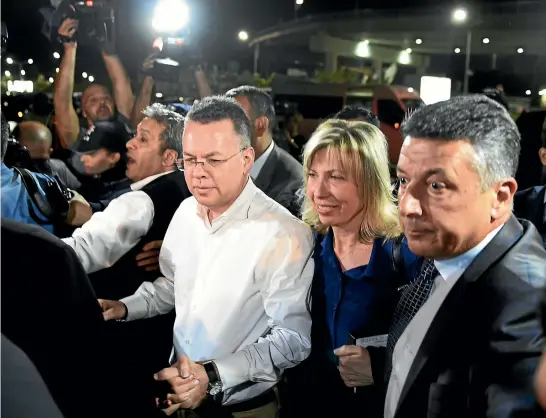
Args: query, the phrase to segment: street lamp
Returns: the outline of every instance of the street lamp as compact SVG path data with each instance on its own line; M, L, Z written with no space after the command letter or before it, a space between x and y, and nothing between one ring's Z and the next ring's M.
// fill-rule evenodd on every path
M532 92L530 91L532 90L526 90L526 92L525 92L527 96L530 96Z
M467 28L466 50L464 78L463 89L463 93L467 94L469 90L469 85L470 63L471 55L472 35L472 31L470 27ZM463 24L467 22L468 18L468 13L466 9L462 8L456 8L452 13L452 21L456 24Z
M26 75L26 71L25 70L21 70L20 73L22 76Z
M249 37L249 33L243 30L238 33L238 39L243 42L244 42L248 41Z
M8 77L12 76L11 75L11 72L8 70L5 71L5 76Z
M87 78L88 76L88 74L86 72L82 72L82 76L83 78Z
M94 80L94 76L90 75L88 77L88 81L91 83L93 83L95 79Z
M415 42L417 45L421 45L423 41L421 41L423 40L419 38L418 39L417 38Z
M468 17L468 13L466 9L462 8L458 8L452 11L452 18L454 22L459 23L465 23Z
M27 62L28 62L28 64L32 65L33 63L33 59L31 58L29 58Z
M9 57L6 59L6 63L9 65L13 64L14 61L13 60L11 57Z
M49 83L54 83L54 78L53 77L49 77Z
M518 48L517 51L518 54L522 54L524 51L524 49L522 48Z
M294 5L294 18L297 19L298 17L297 12L298 14L298 9L304 4L304 0L295 0Z
M53 56L55 59L59 59L60 58L60 54L57 52L55 52L54 51Z

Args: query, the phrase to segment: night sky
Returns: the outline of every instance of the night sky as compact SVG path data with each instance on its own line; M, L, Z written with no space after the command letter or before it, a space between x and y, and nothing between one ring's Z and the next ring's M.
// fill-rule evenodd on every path
M252 34L272 26L281 21L291 20L294 15L294 0L188 0L192 5L194 24L207 34L203 45L206 60L222 65L230 58L240 59L251 56L251 51L237 40L237 32L243 28ZM2 20L6 22L9 31L8 54L25 61L32 57L38 70L48 77L53 75L57 62L52 56L53 52L62 50L60 44L53 45L41 33L43 19L37 9L50 5L49 0L4 0L2 4ZM117 0L118 13L116 21L118 28L118 46L120 55L129 72L134 74L139 62L146 56L153 34L150 23L152 11L157 0ZM299 12L300 16L359 8L395 8L417 6L440 6L445 5L446 9L462 4L451 0L425 0L406 2L404 7L400 0L306 0ZM80 48L77 64L77 70L93 73L99 82L105 77L101 60L95 48Z

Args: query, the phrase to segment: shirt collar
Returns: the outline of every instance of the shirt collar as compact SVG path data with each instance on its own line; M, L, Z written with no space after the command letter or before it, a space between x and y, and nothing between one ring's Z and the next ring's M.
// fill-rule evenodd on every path
M376 238L373 243L372 251L368 263L365 265L354 268L344 274L357 270L357 274L350 278L356 278L356 276L363 277L372 277L370 278L380 277L384 270L385 266L378 263L378 245L381 245L382 238ZM333 267L341 273L341 265L338 260L334 250L334 238L333 229L329 227L328 231L321 242L321 256L325 262L329 263Z
M258 190L250 178L249 178L243 190L230 207L222 214L213 220L212 226L222 224L231 219L247 219L251 201ZM209 209L198 203L196 213L204 222L208 227L212 227L208 219L208 213Z
M265 151L260 157L255 160L250 172L250 175L252 179L256 179L257 178L266 162L274 147L274 141L271 141L271 143Z
M455 280L459 278L470 265L473 261L480 253L493 239L498 233L504 225L502 225L489 233L478 245L464 253L450 259L444 260L434 260L434 263L441 276L446 280Z
M160 177L171 173L175 171L176 170L172 170L170 171L161 173L147 177L141 180L134 183L130 186L133 191L137 191L140 190L147 185L153 181Z

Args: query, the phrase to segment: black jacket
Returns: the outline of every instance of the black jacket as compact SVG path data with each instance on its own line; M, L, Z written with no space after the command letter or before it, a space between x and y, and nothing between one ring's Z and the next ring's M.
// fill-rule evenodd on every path
M544 416L534 399L534 375L541 357L544 340L538 310L541 294L539 290L546 282L546 254L535 228L526 221L519 221L513 216L495 237L470 265L452 289L433 320L416 355L401 393L395 418L530 417Z
M126 401L135 390L125 378L124 363L113 364L105 333L105 325L100 307L90 283L76 254L70 247L40 227L2 219L1 227L2 241L1 251L2 263L2 334L24 351L37 368L58 407L66 418L82 418L138 416L139 402Z

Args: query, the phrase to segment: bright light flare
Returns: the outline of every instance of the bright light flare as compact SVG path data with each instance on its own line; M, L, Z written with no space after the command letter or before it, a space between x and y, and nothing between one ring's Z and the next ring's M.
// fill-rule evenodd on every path
M452 20L457 23L461 23L465 22L468 18L468 13L466 9L462 8L458 8L453 11L452 16Z
M238 33L238 37L240 41L244 42L248 41L249 37L249 35L247 31L246 31L243 30Z
M190 10L188 5L182 0L160 0L155 8L152 20L152 26L157 32L168 33L176 33L188 25L190 17Z

